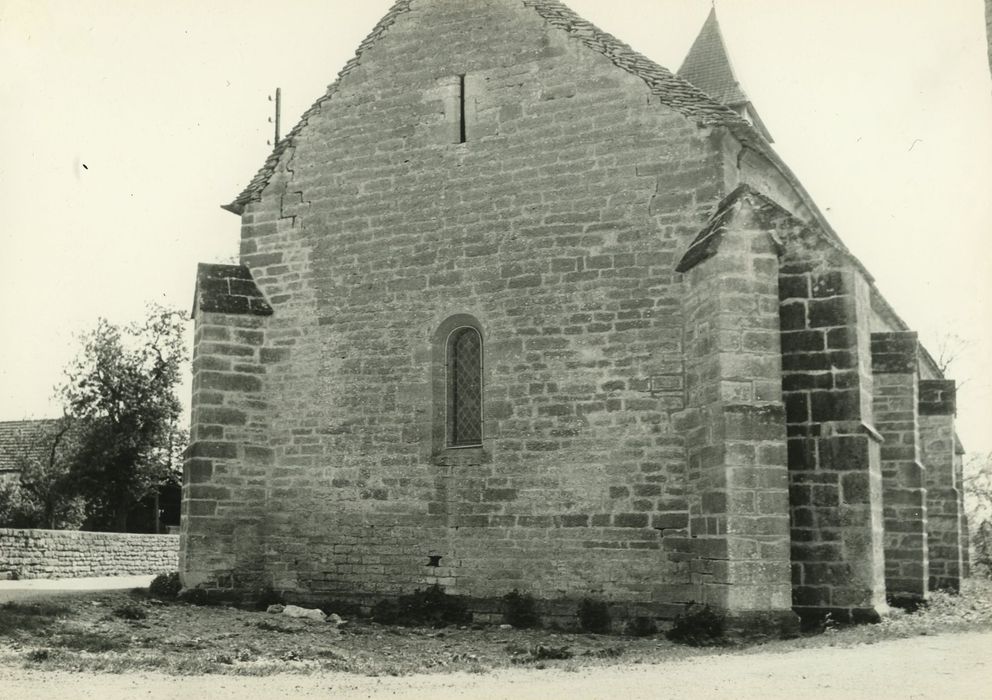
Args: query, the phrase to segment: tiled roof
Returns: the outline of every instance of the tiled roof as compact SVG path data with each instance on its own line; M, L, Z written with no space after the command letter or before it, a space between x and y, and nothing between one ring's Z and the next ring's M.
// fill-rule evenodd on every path
M15 471L20 471L24 459L47 459L47 455L51 445L50 441L56 431L60 420L54 419L30 420L0 422L0 472Z
M678 72L679 76L687 80L717 101L746 116L764 138L771 143L773 139L736 77L717 17L715 8L713 8Z
M523 0L525 6L532 7L551 25L567 32L571 38L581 41L585 46L607 57L617 66L642 79L661 102L701 124L712 125L747 124L744 120L733 111L715 101L698 88L634 50L629 46L611 35L602 31L557 0Z
M273 310L256 284L249 267L236 265L206 264L202 263L198 267L193 316L199 311L246 315L265 316L272 315Z
M620 68L642 79L661 102L702 125L733 125L750 130L750 125L734 111L716 101L697 87L635 51L631 47L585 20L558 0L522 0L524 6L533 9L550 25L563 31L589 48L607 57ZM237 214L242 213L246 204L259 196L274 173L281 157L324 103L337 92L339 82L359 64L362 56L395 22L400 15L409 11L412 0L398 0L359 47L354 58L349 61L339 74L337 82L331 85L326 93L306 111L300 121L276 146L272 153L250 183L226 209Z

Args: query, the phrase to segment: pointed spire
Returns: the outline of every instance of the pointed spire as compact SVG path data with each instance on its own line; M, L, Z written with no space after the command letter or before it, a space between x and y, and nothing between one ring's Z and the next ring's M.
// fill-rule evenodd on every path
M768 142L772 142L772 138L765 128L751 102L736 77L720 27L716 12L715 2L702 28L678 73L679 77L685 79L717 101L737 112L750 121Z

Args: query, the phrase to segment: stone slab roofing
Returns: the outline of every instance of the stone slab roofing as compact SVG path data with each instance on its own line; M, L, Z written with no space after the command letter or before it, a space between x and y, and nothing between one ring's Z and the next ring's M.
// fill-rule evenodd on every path
M272 315L273 310L256 284L248 267L239 265L202 264L198 266L193 316L199 311L246 315L267 316Z
M717 205L715 212L694 240L676 268L677 272L683 273L687 272L702 262L716 255L728 225L742 204L747 203L751 205L767 230L773 230L775 220L783 219L800 223L787 211L748 185L742 184ZM775 239L776 248L781 248L781 242Z
M47 459L47 453L50 446L48 441L54 434L59 421L55 419L44 419L0 422L0 474L4 473L19 472L23 460L32 458Z
M703 126L720 125L751 129L748 122L731 109L721 104L692 84L634 50L628 45L584 19L558 0L520 0L522 6L535 12L551 26L567 33L570 38L607 57L620 68L642 79L661 102ZM297 124L276 146L260 170L234 201L222 208L240 215L249 202L259 197L274 173L280 159L325 101L333 98L341 81L358 66L364 53L378 41L401 16L411 10L411 5L430 0L398 0L359 46L354 58L347 63L327 92L308 109Z

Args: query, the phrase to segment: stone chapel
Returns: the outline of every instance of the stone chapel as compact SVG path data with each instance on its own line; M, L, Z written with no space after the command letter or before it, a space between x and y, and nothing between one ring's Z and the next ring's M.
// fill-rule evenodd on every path
M639 616L670 619L692 602L709 604L746 628L789 629L798 618L874 621L891 605L916 606L934 589L957 590L967 567L959 443L955 434L955 383L945 377L770 144L772 138L736 77L713 12L678 73L671 73L553 0L397 0L328 89L277 146L246 189L225 208L242 218L240 265L201 265L197 273L192 428L184 475L181 570L184 586L231 593L272 588L302 600L343 599L364 605L437 584L482 616L499 613L499 598L514 590L534 596L546 615L571 615L584 597L605 601L616 619Z

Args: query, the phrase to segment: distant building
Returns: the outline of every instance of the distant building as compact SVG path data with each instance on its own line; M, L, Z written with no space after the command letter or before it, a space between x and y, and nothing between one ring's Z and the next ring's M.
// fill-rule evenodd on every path
M18 479L25 462L30 460L47 461L60 423L59 419L43 419L0 422L0 481L13 481Z
M341 73L227 209L242 217L241 266L201 265L197 281L191 444L184 472L181 570L185 586L233 590L274 588L301 597L349 599L366 604L435 584L468 598L477 612L498 610L498 599L514 589L532 595L550 610L571 609L584 597L608 601L618 616L673 617L692 601L711 604L748 629L794 626L796 619L878 620L890 603L917 605L933 589L958 590L963 568L960 456L955 443L955 390L771 146L769 134L735 75L713 13L677 76L552 0L398 0Z

